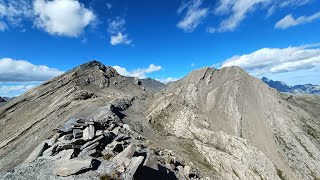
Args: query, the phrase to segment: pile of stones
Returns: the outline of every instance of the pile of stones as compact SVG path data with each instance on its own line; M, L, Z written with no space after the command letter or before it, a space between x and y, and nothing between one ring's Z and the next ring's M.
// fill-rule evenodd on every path
M97 122L91 119L71 118L61 127L55 130L56 134L52 137L44 141L39 145L34 150L25 161L26 164L37 159L44 159L54 161L54 167L53 172L56 176L65 177L85 173L89 171L100 171L100 179L148 179L152 178L157 179L200 179L200 174L193 168L185 163L182 159L178 157L170 150L163 150L155 147L151 147L149 141L130 128L130 126L122 123L118 120L109 120ZM103 169L105 164L108 164L108 168Z

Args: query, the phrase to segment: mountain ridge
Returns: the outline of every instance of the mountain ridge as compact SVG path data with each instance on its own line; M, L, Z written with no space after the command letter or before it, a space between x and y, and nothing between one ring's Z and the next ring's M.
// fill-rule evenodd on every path
M274 81L269 79L265 77L264 77L260 79L271 87L276 89L281 92L297 94L309 94L320 95L320 86L318 85L309 84L301 85L297 85L291 86L281 81Z
M25 160L33 149L45 139L54 135L51 129L56 129L72 118L82 118L91 119L95 122L103 124L111 120L128 124L136 132L141 134L153 144L160 148L169 149L180 155L187 161L198 167L206 175L214 179L248 179L253 178L276 179L312 179L312 177L320 177L320 153L320 133L319 117L291 102L290 98L284 97L277 91L238 67L228 67L220 69L215 69L207 67L192 71L185 77L166 86L153 80L140 80L136 78L122 76L111 67L96 61L91 61L75 68L29 91L0 108L0 169L11 169Z

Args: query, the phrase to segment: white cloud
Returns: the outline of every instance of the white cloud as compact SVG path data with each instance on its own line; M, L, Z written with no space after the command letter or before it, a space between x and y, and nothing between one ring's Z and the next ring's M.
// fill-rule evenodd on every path
M111 36L110 43L112 45L116 45L123 44L130 45L132 41L129 39L128 38L126 34L123 35L120 31L117 35Z
M175 78L169 77L168 78L160 79L156 79L156 80L166 84L170 82L176 81L180 79L179 78Z
M215 10L215 14L221 16L227 16L228 18L223 20L217 28L213 28L211 27L208 32L214 33L215 32L224 32L231 31L235 30L246 17L248 13L254 10L260 4L267 3L271 1L272 0L224 0L220 0L218 7Z
M96 18L94 13L90 10L86 8L77 0L55 0L51 1L43 0L35 0L33 5L34 7L34 12L37 16L35 23L37 27L42 29L51 34L63 36L78 37L82 33L84 29L92 23Z
M252 53L239 56L235 56L223 62L222 67L233 66L239 66L245 69L250 73L254 75L258 75L273 74L287 72L292 72L300 70L306 70L315 68L320 67L320 52L319 43L314 45L309 45L297 47L290 47L281 49L279 48L264 48L256 51Z
M63 73L63 72L59 70L54 68L50 68L46 66L40 65L35 65L27 61L21 60L15 60L8 58L2 58L4 59L0 59L0 82L27 82L44 81L54 77Z
M275 24L275 28L282 29L286 29L293 26L297 26L303 24L309 23L320 19L320 11L310 16L302 16L295 19L292 15L293 14L290 14L286 16Z
M126 22L124 18L116 17L115 19L109 22L108 27L108 31L111 37L110 38L110 44L114 46L116 45L123 44L127 45L131 45L132 41L132 40L128 38L128 34L124 33L126 32L125 25Z
M125 27L124 27L126 22L124 18L116 17L115 19L109 22L108 27L108 32L112 34L118 34L116 33L121 32L125 31Z
M107 8L110 9L112 8L112 4L110 3L106 3Z
M24 85L13 85L9 86L7 85L1 86L0 84L0 96L5 97L12 97L20 95L26 91L35 87L37 86L34 84L26 84Z
M0 0L0 30L4 31L5 30L9 29L9 25L10 26L18 27L23 25L21 23L24 18L29 18L33 16L33 13L32 8L29 1L23 0L17 0L13 1L5 0Z
M202 2L203 4L202 0L191 0L181 5L178 10L178 14L183 14L181 13L185 12L183 18L178 22L177 27L182 29L187 32L191 32L195 30L202 22L206 17L208 13L208 8L201 8Z
M209 7L214 3L206 2L205 6L202 0L190 0L181 5L178 10L179 15L184 12L184 15L177 25L179 29L180 28L187 32L191 32L195 30L205 19L211 15L215 15L216 19L220 21L218 25L209 25L205 30L210 33L223 32L227 32L234 31L247 17L251 13L258 10L267 10L267 16L272 15L276 10L287 7L291 7L291 8L305 5L313 1L311 0L252 0L218 0L215 7Z
M290 7L292 8L293 7L297 7L305 5L313 1L314 0L280 0L282 1L273 0L273 2L271 4L268 8L267 16L271 16L273 14L279 9Z
M7 26L4 22L0 22L0 31L5 31L7 28Z
M142 79L147 78L147 74L148 74L161 70L162 68L161 66L157 66L153 64L150 64L148 68L142 68L136 69L132 71L128 71L128 70L122 67L118 66L113 66L114 69L116 69L118 73L124 76L137 77L140 79Z

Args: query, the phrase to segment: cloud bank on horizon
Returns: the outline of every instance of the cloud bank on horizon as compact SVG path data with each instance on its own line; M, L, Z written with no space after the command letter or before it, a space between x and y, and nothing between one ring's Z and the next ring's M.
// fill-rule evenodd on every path
M264 75L273 74L303 70L307 70L316 68L320 67L320 49L318 48L320 44L316 44L312 45L308 45L296 47L280 48L263 48L249 54L239 55L234 56L226 60L222 63L222 67L234 66L238 66L243 68L254 75Z

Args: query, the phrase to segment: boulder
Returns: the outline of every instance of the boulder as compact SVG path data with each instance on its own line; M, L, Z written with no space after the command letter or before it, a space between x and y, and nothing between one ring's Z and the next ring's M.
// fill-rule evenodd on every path
M89 125L88 127L83 130L83 138L85 141L90 140L94 137L95 133L95 129L93 125Z
M73 155L74 151L73 149L69 149L67 150L63 150L61 151L57 154L53 156L50 156L46 154L42 155L44 156L39 157L39 159L43 159L58 160L58 159L61 160L67 160L71 159L72 155Z
M99 136L105 133L104 132L103 130L97 130L95 134L95 136Z
M67 161L57 163L55 169L54 168L54 173L55 175L64 177L75 174L81 171L91 169L92 167L92 159L90 158L83 159L81 158L76 158L78 159L65 160Z
M28 163L33 161L39 157L41 156L45 149L47 149L48 146L47 141L46 139L45 141L44 141L35 148L34 150L28 157L24 162L24 163Z
M98 151L95 149L91 149L93 150L84 150L79 153L78 158L82 158L89 157L91 155L96 153Z
M107 130L112 131L114 129L115 125L116 124L111 124L107 129Z
M59 132L63 132L67 133L71 131L72 131L73 128L76 123L77 119L73 118L70 118L64 125L57 129L55 129Z
M80 129L73 129L73 137L77 139L82 137L83 135L83 131Z
M90 146L95 143L100 141L100 140L104 138L104 136L102 135L93 140L86 143L80 147L80 150L86 149L85 148Z
M99 142L96 142L87 147L82 150L87 151L88 151L92 150L98 146L99 144Z
M53 146L57 141L61 134L60 133L56 133L52 138L47 141L48 146Z
M135 152L136 148L136 146L131 144L132 145L130 145L117 155L112 159L112 163L113 162L119 166L123 164L123 163L129 159L131 159Z
M144 158L143 156L138 156L140 157L133 157L130 162L125 172L124 179L125 180L132 180L135 173L138 168L142 162L143 162Z
M141 85L141 81L136 77L134 79L134 84L139 85Z
M57 148L59 143L56 144L47 149L43 152L43 156L52 156L55 151Z
M123 127L125 130L130 131L131 131L131 129L129 125L128 124L124 124Z
M113 133L117 136L119 133L120 127L117 127L113 129L112 132Z
M145 166L155 170L159 170L158 167L157 161L157 157L156 156L149 153L148 152L145 160L143 164L143 166Z

